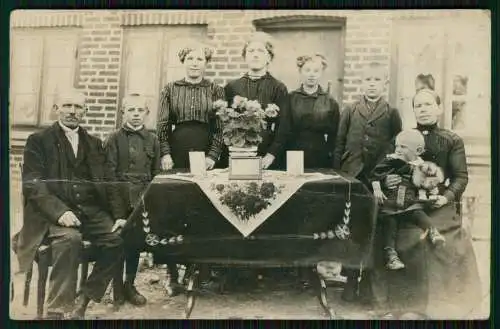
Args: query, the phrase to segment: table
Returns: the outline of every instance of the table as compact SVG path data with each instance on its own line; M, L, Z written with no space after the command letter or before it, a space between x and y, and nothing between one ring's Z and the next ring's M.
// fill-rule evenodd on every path
M359 266L370 267L377 207L374 198L366 187L358 180L328 169L318 169L317 172L336 175L337 177L305 183L275 212L249 235L245 237L221 215L198 185L194 182L172 179L160 176L155 177L144 193L143 198L137 205L128 220L124 232L127 241L133 240L137 243L145 243L147 250L151 252L159 263L171 259L182 264L189 264L188 302L186 308L186 318L191 314L195 298L193 291L199 272L197 264L211 264L227 266L241 265L262 267L277 266L310 266L322 261L335 261L355 268ZM334 314L326 302L326 285L323 279L318 275L320 286L320 302L331 318Z

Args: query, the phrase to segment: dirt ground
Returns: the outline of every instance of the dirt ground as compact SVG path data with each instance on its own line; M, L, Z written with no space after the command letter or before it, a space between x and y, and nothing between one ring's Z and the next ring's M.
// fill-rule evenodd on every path
M244 291L226 291L222 294L214 292L199 291L191 318L198 319L329 319L318 301L316 289L305 289L295 280L290 279L279 282L268 279L262 279L257 287ZM166 295L164 286L166 282L165 268L155 266L139 272L136 281L137 289L149 299L147 305L143 307L136 307L126 304L117 310L113 307L111 294L109 289L101 304L90 303L86 319L183 319L187 297L183 294L171 298ZM26 308L21 305L22 293L24 276L15 276L15 283L16 297L11 306L11 318L18 319L34 319L36 312L36 280L37 274L35 269L32 282L30 304ZM368 319L374 316L369 309L351 305L346 305L340 302L341 283L334 284L328 290L328 299L330 304L340 317L352 319Z

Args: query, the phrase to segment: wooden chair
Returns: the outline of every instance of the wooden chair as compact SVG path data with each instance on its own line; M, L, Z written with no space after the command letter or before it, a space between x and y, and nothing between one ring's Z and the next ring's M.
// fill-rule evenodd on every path
M46 289L49 269L52 265L51 249L49 244L42 244L37 251L35 257L35 261L37 264L38 270L37 293L37 316L41 317L43 316L46 293ZM82 250L80 262L81 264L79 289L80 287L80 290L85 283L88 276L88 267L91 257L90 258L92 244L88 241L83 241L82 246ZM26 274L24 285L23 306L27 307L29 303L30 289L33 271L33 265Z
M37 293L37 315L39 318L43 316L46 293L46 289L49 269L52 264L51 250L50 245L46 243L43 243L37 250L34 261L37 263L38 270ZM82 250L80 262L81 266L79 287L81 288L84 284L88 276L88 271L89 263L92 259L91 254L92 244L88 241L83 241L82 246ZM26 274L24 285L23 302L23 306L29 306L30 289L33 272L33 264ZM12 281L11 283L11 302L14 297L14 286ZM25 206L25 200L21 191L22 205ZM22 163L19 163L20 171L22 176Z

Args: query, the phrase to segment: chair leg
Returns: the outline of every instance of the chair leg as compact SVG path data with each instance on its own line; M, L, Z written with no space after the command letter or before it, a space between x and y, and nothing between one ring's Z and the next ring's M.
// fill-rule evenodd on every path
M33 271L33 266L32 264L26 275L24 286L23 305L24 307L28 306L29 302L30 289Z
M43 315L44 307L46 293L46 289L49 267L49 263L47 259L43 258L39 260L38 265L39 274L37 292L37 315L40 319Z
M81 271L80 278L79 291L81 291L85 284L87 280L88 276L88 271L89 265L88 261L84 260L81 264Z

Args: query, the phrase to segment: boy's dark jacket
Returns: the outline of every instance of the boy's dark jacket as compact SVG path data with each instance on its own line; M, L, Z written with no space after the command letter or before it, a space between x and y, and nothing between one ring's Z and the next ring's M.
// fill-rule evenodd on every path
M402 121L397 109L390 107L388 103L382 99L378 101L372 112L369 108L366 100L363 96L362 99L356 102L342 111L339 126L334 155L334 168L338 169L354 177L358 176L361 172L369 174L380 160L387 154L392 152L394 140L396 136L402 129Z
M148 166L145 168L136 168L136 172L140 171L143 175L140 180L131 181L131 178L127 176L130 161L129 152L129 146L127 132L130 128L123 127L109 135L105 143L106 161L106 178L110 183L108 188L110 208L114 219L126 219L135 200L130 200L130 189L145 187L160 171L160 151L158 137L153 133L148 131L144 128L135 133L140 134L144 140L144 149L143 156L147 157Z

